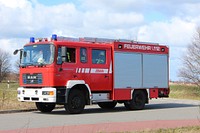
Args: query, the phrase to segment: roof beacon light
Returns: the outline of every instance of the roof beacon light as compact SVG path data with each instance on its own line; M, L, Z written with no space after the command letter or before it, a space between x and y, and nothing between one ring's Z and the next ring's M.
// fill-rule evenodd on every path
M34 37L30 37L30 43L35 43L35 38Z
M52 40L57 41L57 35L55 34L52 35Z

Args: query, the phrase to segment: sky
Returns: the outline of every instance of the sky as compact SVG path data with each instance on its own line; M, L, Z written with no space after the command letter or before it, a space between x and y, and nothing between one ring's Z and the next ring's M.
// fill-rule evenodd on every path
M200 6L200 0L121 0L47 0L0 0L0 40L1 48L12 54L15 49L22 48L23 45L28 42L30 37L49 37L53 34L57 34L58 36L81 37L94 37L120 39L128 39L145 42L154 42L166 45L170 48L170 80L175 81L181 80L178 76L178 71L182 64L182 58L186 51L187 47L192 41L196 31L196 28L200 26L200 16L199 12ZM12 55L13 60L16 60L16 56Z

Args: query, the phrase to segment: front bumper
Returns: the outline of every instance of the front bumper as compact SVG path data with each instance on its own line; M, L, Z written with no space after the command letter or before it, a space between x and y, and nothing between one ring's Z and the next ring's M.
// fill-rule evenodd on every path
M18 94L17 95L18 101L25 102L40 102L55 103L56 101L56 88L50 88L52 87L44 88L37 89L31 88L27 88L19 87L17 90Z

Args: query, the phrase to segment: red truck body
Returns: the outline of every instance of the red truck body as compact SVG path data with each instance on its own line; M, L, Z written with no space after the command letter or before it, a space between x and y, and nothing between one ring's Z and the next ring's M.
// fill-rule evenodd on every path
M49 112L53 110L56 104L61 104L65 105L65 109L70 113L81 113L86 105L97 103L102 108L114 108L117 103L123 103L127 109L143 109L145 104L150 98L168 97L169 93L169 50L167 46L161 45L155 43L139 42L128 40L120 40L91 38L72 38L58 37L54 34L50 40L43 38L36 42L34 38L31 38L30 43L26 44L23 49L20 49L20 57L21 61L20 70L20 86L18 89L18 101L35 102L38 109L43 112ZM42 57L35 59L40 53L42 53Z

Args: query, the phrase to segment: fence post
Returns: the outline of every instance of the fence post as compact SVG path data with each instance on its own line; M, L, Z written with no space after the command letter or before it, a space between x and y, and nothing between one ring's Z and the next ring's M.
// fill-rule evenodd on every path
M10 81L8 79L7 83L7 87L9 90L10 86Z

